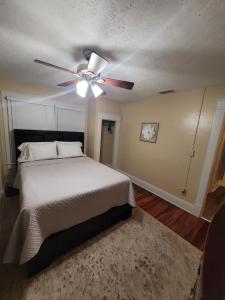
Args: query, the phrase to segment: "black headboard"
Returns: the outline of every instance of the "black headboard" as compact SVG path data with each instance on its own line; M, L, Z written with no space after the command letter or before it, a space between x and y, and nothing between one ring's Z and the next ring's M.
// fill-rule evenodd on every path
M77 132L57 131L37 130L33 130L15 129L14 132L15 145L16 159L17 160L21 152L17 149L19 145L25 142L39 142L54 141L58 140L59 141L79 141L83 144L82 149L83 151L84 141L84 132Z

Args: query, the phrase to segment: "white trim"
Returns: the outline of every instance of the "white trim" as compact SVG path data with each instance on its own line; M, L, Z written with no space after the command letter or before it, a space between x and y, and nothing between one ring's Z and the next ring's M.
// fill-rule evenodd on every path
M202 171L201 176L199 187L195 204L201 212L204 207L204 204L206 197L208 189L208 183L211 171L216 153L217 146L221 132L221 131L223 124L225 112L225 101L218 101L216 109L216 111L213 123L210 137L206 154Z
M118 156L119 139L120 125L121 117L117 115L106 114L104 113L99 113L98 116L97 124L96 141L96 145L95 158L98 162L100 159L101 140L102 120L106 120L115 121L115 131L113 147L113 152L112 167L116 169Z
M5 96L5 100L12 102L13 100L13 102L24 103L39 105L44 106L54 106L54 104L42 103L39 102L35 100L34 102L34 98L27 97L27 96L23 98L22 96L21 100L19 97Z
M80 112L85 112L87 111L86 107L82 107L78 105L70 106L55 104L54 106L57 108L68 110L72 110Z
M53 107L61 109L72 110L77 111L86 112L86 107L81 106L77 104L71 105L67 105L63 104L63 105L57 103L57 104L53 102L51 103L45 103L40 101L41 98L33 98L26 96L22 96L20 93L19 96L8 96L5 94L7 93L3 91L4 96L5 100L19 102L31 104L34 104L44 106ZM43 99L42 101L44 101Z
M184 200L161 189L135 176L125 172L126 171L118 170L119 171L124 174L128 176L131 180L132 182L150 192L156 195L170 203L192 214L192 215L199 216L200 211L198 207L195 206L197 205L188 202Z
M11 156L9 132L9 127L10 129L9 123L11 123L11 117L10 119L11 113L8 112L9 108L8 102L6 99L6 95L3 90L1 93L2 100L3 114L4 128L5 142L6 160L7 168L9 164L10 166L11 160Z

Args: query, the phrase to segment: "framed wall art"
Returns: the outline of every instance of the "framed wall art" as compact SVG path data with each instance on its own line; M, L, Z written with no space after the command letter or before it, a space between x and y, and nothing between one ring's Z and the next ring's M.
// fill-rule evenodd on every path
M141 124L140 140L143 141L152 143L156 143L157 139L158 132L159 128L159 123L155 123L148 122L150 123L144 122L142 123Z

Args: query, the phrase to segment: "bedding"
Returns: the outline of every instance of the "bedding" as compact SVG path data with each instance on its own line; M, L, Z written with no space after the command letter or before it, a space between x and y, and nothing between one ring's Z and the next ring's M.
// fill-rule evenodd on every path
M29 152L28 143L22 143L18 148L18 149L20 152L20 156L19 156L17 161L20 163L23 162L30 161L31 159L30 153Z
M19 162L17 163L27 162L25 161L30 161L30 158L29 153L27 148L26 148L22 151L21 152L19 156L17 161Z
M49 159L53 159L57 158L57 155L56 142L51 142L53 143L36 144L36 143L29 144L28 149L29 147L29 151L32 160L38 160Z
M73 157L82 156L83 154L81 147L82 147L82 143L78 142L58 142L57 140L57 146L58 158L64 158Z
M38 160L47 159L52 159L57 158L57 153L56 142L33 142L27 143L29 142L25 143L22 143L18 148L21 152L20 157L19 155L18 162L20 163L28 161Z
M21 152L20 157L19 155L18 162L20 163L30 161L48 159L63 158L74 157L83 156L83 153L81 148L83 143L79 142L67 142L55 141L53 142L40 142L22 143L18 148Z
M135 203L132 185L130 179L126 176L110 168L87 157L72 158L27 162L21 164L18 168L17 185L20 189L20 212L17 218L7 246L3 261L6 263L18 263L22 264L28 261L37 254L40 247L44 240L52 234L71 227L103 213L116 206L120 206L128 203L135 207Z

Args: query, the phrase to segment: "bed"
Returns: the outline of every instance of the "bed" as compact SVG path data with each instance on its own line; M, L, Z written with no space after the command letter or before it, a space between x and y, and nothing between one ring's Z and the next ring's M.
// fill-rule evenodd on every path
M11 234L4 258L4 263L16 263L26 265L29 277L38 272L51 263L55 258L90 238L117 222L129 217L135 204L132 185L128 177L85 156L73 158L44 160L23 163L18 166L18 178L20 193L20 211ZM80 132L66 132L23 130L14 130L16 150L21 143L26 142L55 141L77 141L84 142L84 134ZM17 157L19 153L15 152Z

